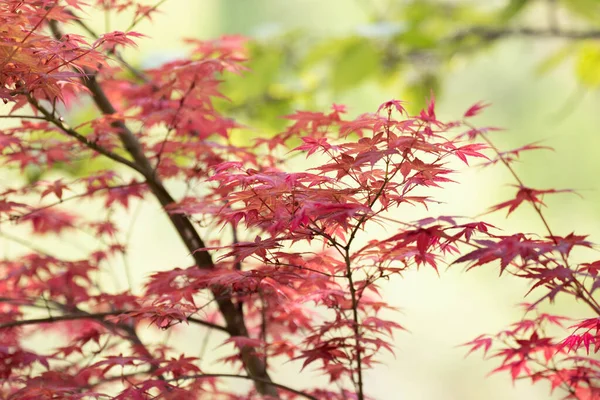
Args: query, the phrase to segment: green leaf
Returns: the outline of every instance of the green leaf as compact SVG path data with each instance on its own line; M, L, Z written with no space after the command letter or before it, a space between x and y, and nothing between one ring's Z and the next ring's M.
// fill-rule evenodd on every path
M529 0L510 0L506 7L504 7L501 11L500 17L503 22L507 22L511 20L523 11L524 7L529 3Z
M331 40L325 41L312 45L303 58L301 65L301 69L309 68L324 61L329 61L337 55L343 47L343 42L339 40Z
M367 78L377 74L380 68L380 62L381 56L371 41L353 38L338 57L331 71L331 86L334 91L339 91L355 87Z
M441 90L439 77L430 73L426 73L411 83L404 89L402 99L406 101L406 108L412 115L417 113L426 106L427 101L430 97L432 92L439 96Z
M93 173L104 170L109 170L115 168L115 162L105 157L96 157L67 163L61 162L55 163L51 170L55 171L59 171L71 178L80 178L88 176Z
M536 68L536 73L542 75L550 72L556 68L561 64L573 53L576 48L572 45L568 45L560 48L549 56L544 59Z
M397 42L399 46L404 46L413 50L429 49L434 47L439 44L440 36L434 36L429 32L427 32L421 29L413 29L403 34L398 36Z
M598 24L598 18L600 15L600 0L562 0L560 4L574 14L588 21L593 23Z
M251 49L251 61L247 64L249 71L240 76L236 76L228 75L224 89L228 97L235 103L242 104L249 98L262 96L266 91L270 84L278 81L282 67L283 61L283 54L282 49L275 47L262 47L256 46Z
M580 82L587 86L595 87L600 86L600 45L592 42L588 42L581 45L578 53L576 63L576 75Z
M32 164L30 164L25 167L24 173L25 179L28 184L33 184L39 181L42 177L44 173L44 172L40 167L40 166Z

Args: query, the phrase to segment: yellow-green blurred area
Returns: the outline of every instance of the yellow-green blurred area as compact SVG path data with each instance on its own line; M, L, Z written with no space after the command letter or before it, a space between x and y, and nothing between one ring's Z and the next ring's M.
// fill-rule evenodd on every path
M223 91L232 101L218 103L221 110L253 128L239 133L239 141L249 141L252 135L268 135L286 126L280 116L301 109L326 111L332 103L347 104L351 115L375 111L382 102L394 98L405 100L410 111L417 112L434 90L440 120L458 119L474 102L483 101L493 104L472 122L480 126L496 126L506 129L489 137L504 151L537 141L556 150L525 153L515 169L528 186L539 189L573 189L582 195L561 194L546 198L545 214L555 235L589 234L592 241L600 242L600 131L600 40L563 39L555 35L508 35L492 39L469 33L457 39L455 35L477 25L493 30L514 29L524 26L542 30L593 31L600 28L600 0L530 1L269 0L165 0L151 21L140 22L133 30L149 35L123 54L134 66L152 66L187 53L181 39L188 37L207 39L226 34L241 34L251 37L249 71L241 76L226 76ZM411 331L395 335L396 357L382 355L382 364L367 373L365 390L375 399L450 400L560 399L565 393L550 395L550 386L522 381L512 383L508 374L485 375L499 364L482 360L479 353L465 358L466 348L456 347L483 333L496 333L523 317L517 304L544 294L543 288L524 299L529 283L505 276L498 278L498 265L489 265L466 273L461 266L442 267L439 275L425 268L384 284L383 297L403 312L391 317ZM134 218L123 213L124 227L132 222L129 259L136 286L141 284L151 270L185 265L186 253L155 203L143 204ZM453 177L459 182L434 193L444 204L430 209L430 214L476 216L515 194L511 175L499 165L482 169L457 165L460 172ZM529 206L521 208L505 221L503 213L479 217L510 233L520 231L548 235L538 217ZM300 373L297 364L288 364L273 373L274 380L299 388L310 384L318 373L310 370ZM97 32L126 29L132 18L111 13L87 16ZM544 310L575 317L590 315L583 306L559 295L555 305ZM173 332L171 342L195 355L199 342L196 333ZM409 221L428 215L421 210L409 213L396 216ZM212 337L209 351L218 346L220 338ZM599 258L597 251L584 254L594 258ZM202 366L210 372L212 367L208 361Z

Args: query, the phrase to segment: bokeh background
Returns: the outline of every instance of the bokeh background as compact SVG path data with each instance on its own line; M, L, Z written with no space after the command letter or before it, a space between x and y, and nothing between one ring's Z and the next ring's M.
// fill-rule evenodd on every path
M556 150L525 154L515 169L531 188L576 189L583 197L565 194L547 198L546 214L555 234L589 234L592 241L600 242L600 194L597 174L600 170L599 96L600 76L600 46L597 41L566 39L559 34L529 35L508 34L495 38L484 33L513 30L525 26L546 31L593 31L600 26L600 2L594 0L540 1L258 0L165 0L151 21L142 21L133 29L148 36L138 42L138 48L123 53L130 64L149 68L187 53L182 38L210 39L225 34L240 34L250 38L250 70L241 77L227 76L223 91L232 101L219 104L223 111L254 128L239 135L240 141L275 132L286 123L277 117L298 109L325 110L333 103L347 104L352 115L373 111L391 97L406 100L408 109L416 113L434 90L438 114L443 121L459 118L467 108L479 100L492 104L475 123L505 128L491 137L501 149L512 149L538 140ZM410 273L385 285L384 296L403 312L393 317L410 331L396 335L396 356L383 356L382 365L367 373L366 388L374 399L458 400L551 399L549 387L524 381L512 383L508 374L487 375L497 364L482 360L479 353L465 358L466 349L457 346L483 333L495 333L524 316L518 307L529 284L506 275L499 278L497 265L466 272L458 265L439 272L425 269ZM128 228L130 248L128 255L133 289L139 288L151 271L186 265L186 252L156 204L150 202L135 204L120 220ZM499 166L484 169L461 166L457 181L442 192L445 203L430 213L475 216L512 195L510 175ZM519 231L546 234L534 211L523 207L506 220L503 214L483 217L509 233ZM127 29L132 17L109 12L86 16L97 32ZM296 365L287 365L273 375L277 381L299 387L315 378L311 371L299 373ZM586 315L586 308L561 297L548 311L575 317ZM186 349L199 347L198 330L187 334L171 332L168 341ZM80 238L78 242L57 244L72 252L74 247L92 245L92 238ZM485 28L483 34L456 35L475 26ZM216 335L205 343L209 350L216 348L222 339ZM401 217L412 221L426 214L417 211ZM74 117L85 119L86 107L82 106ZM126 284L121 273L115 286Z

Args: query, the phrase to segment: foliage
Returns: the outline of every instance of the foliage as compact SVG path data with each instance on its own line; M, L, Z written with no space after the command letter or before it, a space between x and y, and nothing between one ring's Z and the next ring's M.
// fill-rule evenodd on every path
M481 336L468 343L471 350L495 348L501 365L494 371L509 371L513 379L547 380L571 399L598 399L600 365L589 352L598 350L600 306L595 299L600 261L572 262L572 249L593 247L585 236L573 233L562 236L553 233L542 212L543 196L560 190L527 188L512 170L511 163L521 152L540 148L536 144L501 153L487 137L495 128L477 128L470 122L486 105L474 104L458 121L439 121L432 96L422 111L410 115L399 100L385 102L374 112L347 119L344 106L334 104L329 112L297 111L287 115L288 125L276 135L256 139L250 146L235 144L230 135L241 126L217 110L214 102L222 100L221 80L243 72L247 54L243 37L228 36L208 41L190 40L193 49L188 57L143 71L132 68L118 55L121 47L134 45L138 32L108 32L96 38L66 32L75 24L86 27L79 14L89 9L79 0L6 0L0 4L1 33L0 98L12 109L6 117L17 124L0 132L1 159L5 168L24 174L30 168L53 172L42 179L22 180L0 192L0 218L26 230L32 239L21 243L27 251L0 259L2 297L0 301L0 391L6 399L108 398L125 399L254 398L367 399L364 371L374 365L382 351L393 351L392 336L404 326L382 315L394 307L379 295L378 284L410 269L437 268L449 258L473 268L499 262L501 271L529 280L539 299L525 306L529 316L496 336ZM545 238L522 233L503 235L486 222L436 215L417 221L391 221L387 212L396 208L424 207L443 199L443 186L453 182L454 162L502 163L516 176L516 197L492 207L492 211L507 209L509 214L524 203L531 203L549 231ZM154 271L141 290L104 290L100 277L129 247L117 218L136 199L156 199L190 254L189 264ZM210 366L227 365L233 373L218 373L201 366L197 348L183 351L160 341L146 338L149 330L190 329L196 325L225 334L232 353ZM68 238L89 231L98 239L98 246L80 258L37 248L35 240L46 237ZM539 312L538 306L560 294L571 295L588 305L594 315L582 322ZM275 381L270 377L287 361L308 375L311 368L330 382L300 389ZM76 126L69 124L68 110L81 99L91 99L98 115ZM136 20L150 18L157 8L116 0L97 2L96 6L133 11ZM373 49L357 40L333 46L357 63ZM53 167L102 158L97 168L82 169L75 178ZM250 393L238 393L225 384L229 378L253 382ZM38 332L61 337L59 344L30 345ZM381 225L396 232L388 237L360 239ZM312 168L293 172L293 156L306 156ZM183 181L191 191L176 199L169 185ZM75 212L94 201L101 202L104 212ZM527 2L512 2L504 17L508 20ZM547 326L566 327L555 338L548 335ZM344 87L347 76L332 80L333 89ZM419 45L436 42L437 38L421 38Z
M338 98L372 86L400 95L410 113L417 113L425 104L424 100L432 89L440 98L448 75L460 66L488 54L503 43L523 39L533 42L523 59L515 68L522 69L529 59L535 60L537 74L547 74L562 66L570 68L579 86L584 90L598 89L598 49L600 6L596 0L520 0L499 2L483 1L479 2L426 0L392 1L356 1L352 2L364 5L365 23L344 34L319 33L284 27L269 35L259 35L250 42L251 67L256 80L240 78L225 82L226 93L235 93L230 104L221 104L222 110L252 124L271 129L281 129L276 116L292 112L296 108L322 106L321 98ZM239 7L255 8L255 3Z

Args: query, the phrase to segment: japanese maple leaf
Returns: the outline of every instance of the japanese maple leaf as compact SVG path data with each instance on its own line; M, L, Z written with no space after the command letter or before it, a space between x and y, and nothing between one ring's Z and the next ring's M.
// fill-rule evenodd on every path
M307 157L309 156L318 150L325 152L331 148L332 146L328 143L327 138L323 137L319 138L305 137L301 137L304 144L297 147L293 150L299 151L297 150L303 150L307 151Z
M124 356L121 354L118 356L109 356L105 358L105 360L95 363L90 367L95 367L106 366L102 371L103 375L110 370L115 367L119 367L123 368L127 366L132 366L143 365L148 360L142 357L132 356Z
M492 206L488 212L492 212L500 210L508 207L508 211L507 215L509 215L518 207L524 202L526 201L530 202L536 207L545 205L540 197L545 194L554 193L571 192L571 190L560 190L552 189L542 190L538 190L530 188L517 186L519 189L514 199L503 202L496 205Z
M74 228L76 219L78 219L74 215L65 211L48 208L34 211L20 218L22 222L29 221L32 225L33 231L38 234L60 233L68 229Z
M472 106L464 113L463 117L466 118L472 117L478 114L485 108L491 105L488 103L478 102Z

